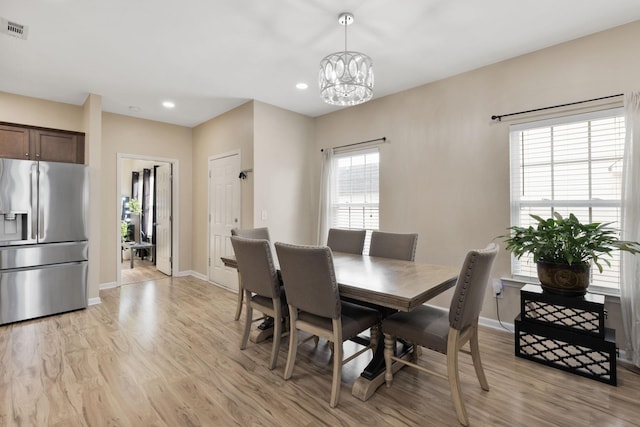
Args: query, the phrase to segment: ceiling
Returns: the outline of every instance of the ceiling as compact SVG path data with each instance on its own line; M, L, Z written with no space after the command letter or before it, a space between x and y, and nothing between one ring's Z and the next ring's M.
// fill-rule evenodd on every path
M501 0L134 0L1 0L0 17L29 27L27 41L0 33L0 91L78 105L82 105L90 93L101 95L104 111L192 127L253 99L313 117L341 108L324 104L318 94L317 75L321 58L344 47L344 29L336 22L340 11L354 13L355 23L348 27L348 49L366 53L373 58L375 75L374 99L523 54L640 19L638 0L547 0L525 1ZM163 100L172 100L176 107L170 110L160 106ZM310 86L305 92L295 88L297 82L305 82Z

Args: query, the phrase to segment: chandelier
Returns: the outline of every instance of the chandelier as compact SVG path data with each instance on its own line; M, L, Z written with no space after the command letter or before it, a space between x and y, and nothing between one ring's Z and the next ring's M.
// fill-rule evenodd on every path
M345 46L344 51L333 53L320 60L319 85L321 98L328 104L343 106L350 106L359 104L369 101L373 95L374 77L371 58L363 53L347 50L347 26L353 24L354 18L351 13L341 13L338 22L345 27Z

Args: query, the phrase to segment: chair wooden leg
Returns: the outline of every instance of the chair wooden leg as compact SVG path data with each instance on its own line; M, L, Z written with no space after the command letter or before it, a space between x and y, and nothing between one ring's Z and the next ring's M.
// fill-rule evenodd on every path
M280 344L282 333L282 322L281 303L279 299L274 301L274 331L271 355L269 369L273 370L277 364L277 360L279 352Z
M333 374L331 395L330 402L330 406L333 408L337 406L339 402L341 385L341 378L343 359L342 326L340 320L333 319L333 328L335 341L333 341L333 354L334 359L333 362Z
M476 374L480 383L482 389L489 392L489 385L485 375L481 361L479 349L478 336L478 332L477 327L475 325L473 333L470 339L470 344L472 360Z
M297 310L289 306L290 328L290 335L288 355L284 375L285 380L291 378L296 357L297 353L298 339L298 330L296 329L297 315Z
M247 303L246 304L247 306L245 312L245 323L243 335L240 348L241 350L245 349L248 341L251 327L253 314L253 310L251 304L250 296L248 295L246 299Z
M385 381L387 387L391 387L393 379L392 357L394 356L395 350L396 338L388 334L384 334L384 350L385 368L386 366L385 375Z
M242 282L240 273L238 271L238 288L237 303L235 316L234 320L239 320L241 314L243 302L244 289L242 285Z
M461 424L465 426L469 425L468 417L466 411L462 398L462 394L460 385L458 369L458 339L460 334L458 330L450 328L448 337L447 356L447 367L448 379L450 386L452 398L458 419Z

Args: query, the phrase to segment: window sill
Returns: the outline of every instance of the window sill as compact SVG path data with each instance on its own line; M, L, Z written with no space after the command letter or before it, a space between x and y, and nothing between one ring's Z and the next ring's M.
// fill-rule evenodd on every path
M504 286L520 289L528 284L532 284L539 285L539 281L531 278L517 277L501 277L500 279ZM619 303L620 297L620 293L619 289L615 289L593 286L589 286L589 292L591 293L600 295L604 295L607 301L615 302Z

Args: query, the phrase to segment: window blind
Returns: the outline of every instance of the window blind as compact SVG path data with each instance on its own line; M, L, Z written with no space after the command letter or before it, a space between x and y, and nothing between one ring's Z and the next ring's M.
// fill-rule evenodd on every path
M335 228L358 229L363 229L367 230L364 253L368 254L371 231L379 229L379 153L377 147L368 149L351 151L335 154L333 159L331 217L331 227Z
M536 223L531 214L539 215L544 218L552 216L555 211L566 217L571 212L584 222L610 222L613 228L620 229L622 170L625 134L624 114L621 108L513 126L511 130L511 224L526 227ZM613 251L613 258L603 257L611 262L611 267L600 274L596 266L592 268L592 287L619 288L620 268L619 252ZM519 261L512 257L512 274L524 278L534 278L538 275L531 256L523 256Z

